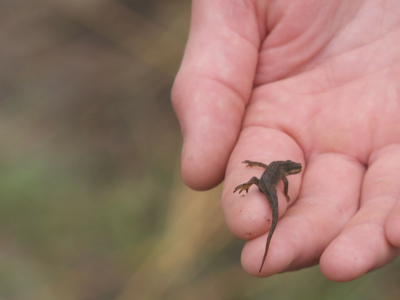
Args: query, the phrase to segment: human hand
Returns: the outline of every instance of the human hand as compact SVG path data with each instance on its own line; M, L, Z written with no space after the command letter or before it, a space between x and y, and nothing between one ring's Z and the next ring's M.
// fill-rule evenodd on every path
M173 103L181 124L184 141L182 156L182 178L193 189L209 189L225 179L222 201L224 216L231 231L237 236L249 240L242 251L242 265L249 274L257 276L265 245L271 211L266 197L253 187L244 199L232 193L234 187L252 177L261 174L262 170L244 168L240 161L248 160L265 162L289 159L303 164L302 176L289 176L289 193L291 201L287 204L280 185L278 191L280 220L274 234L261 276L268 276L284 271L296 270L319 263L322 272L327 278L337 281L352 280L393 260L399 254L400 240L400 121L399 77L400 3L395 0L340 1L336 0L323 1L303 0L260 1L194 0L190 36L181 68L177 76L172 95Z

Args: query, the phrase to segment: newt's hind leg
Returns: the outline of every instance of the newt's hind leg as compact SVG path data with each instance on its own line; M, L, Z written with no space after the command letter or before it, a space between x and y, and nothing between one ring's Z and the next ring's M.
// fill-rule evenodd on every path
M241 163L246 163L247 165L247 167L252 167L256 166L261 167L265 169L269 166L265 164L264 163L251 161L247 160L246 160Z
M259 179L255 177L252 177L248 182L243 184L239 185L235 188L233 193L234 193L238 190L239 190L239 194L243 191L245 190L246 192L247 193L250 187L254 184L258 186L259 186Z

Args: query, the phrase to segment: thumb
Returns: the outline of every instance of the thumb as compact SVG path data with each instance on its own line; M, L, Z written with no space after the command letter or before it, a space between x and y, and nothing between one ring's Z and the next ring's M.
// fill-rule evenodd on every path
M256 67L261 34L257 24L256 13L256 8L247 1L210 0L193 0L192 16L190 33L182 64L175 81L172 93L172 101L180 123L184 141L182 153L181 170L183 179L189 187L200 190L211 188L223 180L226 164L239 134L246 105L251 93Z

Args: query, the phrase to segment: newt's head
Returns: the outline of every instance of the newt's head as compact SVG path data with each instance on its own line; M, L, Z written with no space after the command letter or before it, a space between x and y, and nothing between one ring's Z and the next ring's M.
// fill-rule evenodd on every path
M299 163L294 162L289 160L287 160L283 167L285 168L285 172L289 175L290 174L295 174L300 173L302 169L302 165Z

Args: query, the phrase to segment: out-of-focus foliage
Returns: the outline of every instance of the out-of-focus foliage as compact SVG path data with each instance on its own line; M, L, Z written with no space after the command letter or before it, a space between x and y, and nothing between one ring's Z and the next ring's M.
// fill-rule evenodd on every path
M0 299L57 300L72 299L102 300L111 299L276 299L399 299L400 291L397 282L400 270L395 264L350 283L338 284L329 282L321 276L316 268L280 275L264 280L249 277L240 267L240 250L242 243L231 235L224 224L219 206L219 189L205 193L193 192L184 187L179 178L180 131L169 101L169 93L182 56L189 26L190 2L181 0L84 0L2 0L0 4L0 199Z

